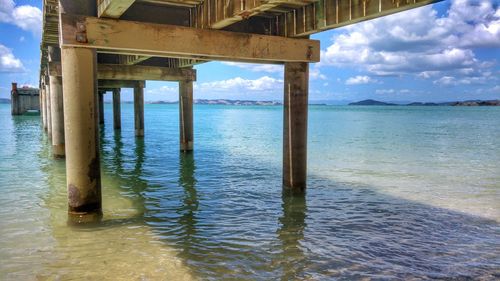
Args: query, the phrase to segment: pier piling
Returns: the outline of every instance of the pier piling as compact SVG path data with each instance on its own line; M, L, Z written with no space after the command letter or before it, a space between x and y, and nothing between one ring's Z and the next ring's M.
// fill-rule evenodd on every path
M96 50L87 48L65 47L62 51L62 71L64 99L64 114L66 153L66 171L68 194L68 204L69 222L86 222L100 219L102 214L101 183L98 132L97 101L97 69Z
M105 91L100 90L98 94L99 113L99 124L104 124L104 97Z
M184 152L193 151L193 80L184 80L179 82L179 109L180 131L180 150Z
M135 132L135 136L138 137L143 137L144 135L144 83L145 82L141 81L138 86L134 87L134 114Z
M116 88L114 89L113 90L113 119L114 129L121 129L121 111L120 94L121 90L120 88Z
M51 95L50 98L51 118L52 140L52 151L55 158L64 158L65 154L64 127L63 97L62 84L62 77L54 76L49 76L50 88ZM56 47L49 46L48 49L50 62L60 62L61 53L60 48Z
M46 96L47 116L47 134L50 141L52 140L52 109L51 100L50 81L48 75L46 78L45 90Z
M294 191L304 191L306 187L307 171L307 133L308 111L308 90L309 68L308 63L297 62L289 63L285 63L284 108L283 141L283 183L285 188L289 188Z

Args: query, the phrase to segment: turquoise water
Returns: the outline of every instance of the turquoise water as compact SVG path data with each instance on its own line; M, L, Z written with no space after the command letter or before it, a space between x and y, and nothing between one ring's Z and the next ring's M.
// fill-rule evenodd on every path
M122 104L122 131L113 131L111 106L106 104L105 125L101 130L104 220L100 226L70 227L66 225L66 195L64 161L53 160L37 116L11 117L9 105L0 106L0 280L283 280L450 279L454 278L492 280L500 278L500 108L416 107L357 107L311 106L309 122L308 190L305 196L293 197L282 193L281 179L282 135L282 107L195 106L195 153L185 155L178 152L178 105L145 105L146 136L143 140L134 138L132 104Z

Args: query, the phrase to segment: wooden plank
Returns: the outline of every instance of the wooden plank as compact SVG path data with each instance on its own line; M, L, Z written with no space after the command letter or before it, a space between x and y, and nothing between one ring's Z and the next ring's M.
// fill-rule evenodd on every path
M168 81L182 81L187 80L196 81L196 70L188 68L177 68L157 67L134 65L98 64L98 73L97 75L99 80L145 80ZM48 71L50 76L62 76L61 64L57 62L48 62Z
M323 31L357 23L368 20L385 16L442 1L443 0L366 0L352 1L330 0L320 0L317 2L309 5L281 15L278 21L285 36L292 37L302 37Z
M99 79L98 82L98 88L101 89L125 88L134 88L138 87L145 88L145 81L131 80L109 80Z
M235 23L249 18L250 17L257 16L281 6L285 6L285 10L290 10L290 7L301 7L315 2L319 0L272 0L250 1L245 1L233 6L233 7L227 4L231 1L223 0L207 0L202 4L196 7L199 14L204 10L210 10L206 17L200 18L203 22L196 24L198 25L215 29L221 29Z
M166 57L189 58L205 60L220 60L250 62L282 63L287 62L318 62L320 57L320 44L318 40L295 39L273 36L212 30L206 30L187 27L118 20L114 20L90 17L61 14L61 28L62 32L61 43L62 47L81 47L94 48L104 52L127 54L160 56Z
M152 67L135 65L120 65L100 64L98 67L98 79L123 80L146 80L169 81L176 81L191 80L196 81L196 70L193 69L181 68Z
M98 3L98 16L101 17L114 18L118 18L136 1L134 0L99 0Z

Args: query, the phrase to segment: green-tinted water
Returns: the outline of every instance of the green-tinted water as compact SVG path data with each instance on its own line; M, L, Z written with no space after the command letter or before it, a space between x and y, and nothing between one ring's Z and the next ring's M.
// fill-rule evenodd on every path
M39 118L35 116L11 117L9 106L0 106L0 280L178 280L201 279L295 280L358 279L364 278L391 279L464 277L490 279L499 278L500 196L500 108L408 107L311 107L309 125L309 173L308 190L305 197L291 197L282 194L281 175L282 108L276 107L195 106L195 154L185 155L178 153L178 105L146 105L146 138L133 138L133 107L125 103L122 107L122 132L113 132L111 107L106 104L106 126L101 130L104 221L100 226L76 228L66 226L66 198L64 161L52 160L46 137L41 131Z

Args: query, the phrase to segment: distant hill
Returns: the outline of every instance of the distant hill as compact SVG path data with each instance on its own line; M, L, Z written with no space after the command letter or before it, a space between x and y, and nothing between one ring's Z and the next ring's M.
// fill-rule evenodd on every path
M0 98L0 104L10 104L11 102L11 100L6 98Z
M401 104L408 106L500 106L500 100L488 100L484 101L480 100L467 100L469 101L464 101L444 102L440 103L426 102L414 102L406 104ZM396 105L396 104L384 102L383 102L370 99L357 102L349 103L349 105Z
M257 105L262 106L268 106L281 105L281 103L280 102L272 101L261 101L239 100L234 100L220 99L214 100L198 99L193 102L196 104L200 104L221 105L232 105L253 106Z
M377 106L382 106L395 105L397 104L383 102L370 99L366 99L368 100L361 100L363 101L349 103L348 105L368 105L372 106L376 105Z
M489 100L485 101L479 100L474 100L470 101L454 102L453 102L448 105L455 106L500 106L500 100Z

